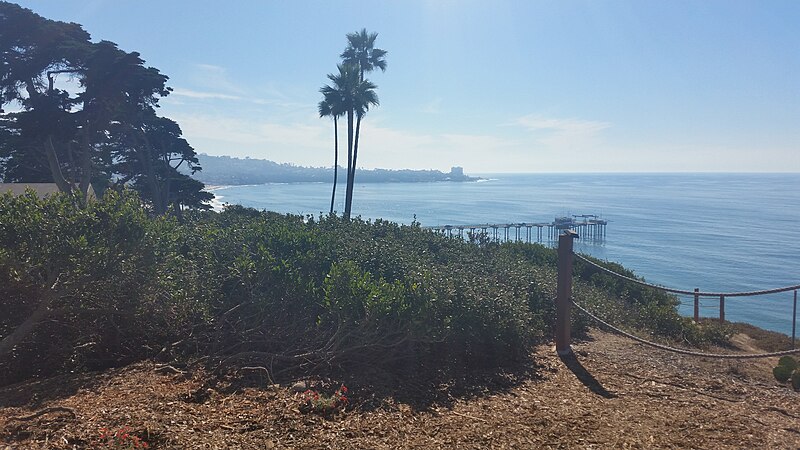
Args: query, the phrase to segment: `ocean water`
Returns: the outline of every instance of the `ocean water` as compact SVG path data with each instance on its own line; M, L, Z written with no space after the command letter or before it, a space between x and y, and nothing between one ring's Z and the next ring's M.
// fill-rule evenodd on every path
M381 218L406 224L415 219L423 225L537 222L550 222L557 216L595 214L609 221L605 238L601 240L578 239L575 250L622 264L650 282L680 289L719 292L751 291L800 284L800 174L483 174L484 181L467 183L412 183L356 184L352 212L365 218ZM318 215L329 210L331 185L324 183L298 183L214 188L219 201L286 213ZM793 292L765 296L726 298L726 320L746 322L783 333L791 334ZM701 316L718 317L719 299L705 298L701 300ZM692 298L682 298L681 314L692 315ZM344 187L339 186L336 210L343 210ZM545 231L543 243L551 245Z

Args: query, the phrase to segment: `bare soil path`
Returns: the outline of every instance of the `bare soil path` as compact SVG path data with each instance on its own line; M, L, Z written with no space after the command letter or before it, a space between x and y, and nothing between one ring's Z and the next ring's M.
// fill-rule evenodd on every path
M686 357L647 348L615 335L594 330L590 340L574 345L575 358L558 358L550 345L535 349L537 367L532 375L466 395L445 395L446 401L427 403L424 407L404 400L409 394L377 397L365 390L351 389L351 408L330 418L299 411L303 396L288 386L247 387L215 391L202 403L186 402L188 395L202 385L202 374L186 377L168 370L157 373L152 363L142 363L101 373L63 377L0 388L0 449L52 449L99 448L99 429L126 426L156 449L389 448L566 448L707 448L711 449L742 448L800 449L800 394L774 381L770 371L776 360L727 362ZM745 335L734 341L754 351Z

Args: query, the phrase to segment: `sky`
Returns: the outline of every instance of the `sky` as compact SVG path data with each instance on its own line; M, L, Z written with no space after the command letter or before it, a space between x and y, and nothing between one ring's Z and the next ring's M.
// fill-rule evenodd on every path
M333 71L346 44L346 34L365 28L378 33L376 47L387 50L387 71L367 74L378 87L380 106L369 111L362 126L358 165L367 168L449 169L461 165L467 173L541 172L800 172L800 2L792 0L548 1L519 0L287 1L242 0L233 2L149 0L30 0L17 3L47 18L82 24L95 40L111 40L127 51L138 51L147 64L169 76L173 93L161 101L160 113L179 122L189 143L200 153L264 159L317 167L333 165L333 122L318 115L319 90ZM340 147L346 147L345 130L340 125Z

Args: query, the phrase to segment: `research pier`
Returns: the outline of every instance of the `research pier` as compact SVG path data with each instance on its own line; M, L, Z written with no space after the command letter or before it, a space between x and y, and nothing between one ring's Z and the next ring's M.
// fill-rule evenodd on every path
M608 221L600 218L596 215L590 214L581 214L568 217L557 217L551 222L532 222L456 225L443 225L422 227L449 236L467 237L483 235L497 242L513 241L532 242L541 242L546 239L554 241L563 230L571 229L576 232L585 240L604 240Z

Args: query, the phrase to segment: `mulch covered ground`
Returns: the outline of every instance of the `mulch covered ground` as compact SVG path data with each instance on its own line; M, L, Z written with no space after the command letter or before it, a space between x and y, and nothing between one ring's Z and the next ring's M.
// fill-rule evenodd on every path
M131 432L156 449L401 448L800 448L800 394L772 379L771 369L776 360L725 362L674 355L647 348L611 334L594 331L590 340L574 345L576 358L560 359L548 345L535 349L536 366L506 374L468 374L462 384L433 388L412 383L392 388L351 386L349 408L327 417L303 411L303 388L297 385L270 385L255 372L248 375L248 384L220 386L199 401L191 395L205 382L202 373L176 374L169 370L156 371L154 363L142 363L101 373L62 377L0 388L0 449L50 449L101 448L100 429L129 426ZM328 392L339 385L310 381L310 387ZM746 336L736 340L749 351Z

